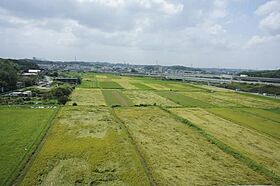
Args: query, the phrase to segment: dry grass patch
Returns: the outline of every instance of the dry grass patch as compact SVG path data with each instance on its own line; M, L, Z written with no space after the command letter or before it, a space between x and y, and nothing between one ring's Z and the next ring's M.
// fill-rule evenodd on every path
M102 93L101 90L94 89L76 88L71 95L70 99L72 100L68 102L67 105L73 105L71 104L76 103L79 105L88 105L101 106L105 106L106 104Z
M198 108L174 108L169 110L178 115L190 121L211 134L216 138L221 141L254 160L263 165L268 169L275 171L276 173L280 175L280 141L257 132L246 128L234 123L219 117L202 109Z
M147 105L155 105L153 104L164 106L170 107L174 107L179 106L179 105L169 100L168 99L158 95L155 93L151 91L139 90L135 91L136 90L132 91L124 91L123 93L130 99L131 99L135 106L136 105L142 105L140 104Z
M129 140L126 133L112 117L106 108L87 107L83 106L75 107L64 107L59 114L55 123L46 141L21 184L22 185L149 185L149 183L137 154Z
M117 83L126 89L139 89L137 87L130 83L130 81L131 83L130 78L122 77L124 78L118 79L114 79L113 81Z
M218 185L241 184L260 184L271 183L262 176L253 171L249 168L241 163L236 159L220 150L217 146L208 142L204 137L194 130L174 119L172 116L156 107L150 108L117 108L116 113L124 122L142 153L153 176L158 185Z

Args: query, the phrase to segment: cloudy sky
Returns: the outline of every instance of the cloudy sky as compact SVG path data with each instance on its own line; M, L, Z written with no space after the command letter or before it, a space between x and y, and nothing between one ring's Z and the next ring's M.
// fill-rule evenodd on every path
M156 64L171 65L178 64L196 67L217 67L263 69L267 68L271 69L280 68L280 0L0 0L0 57L23 58L30 58L35 57L53 60L73 60L76 55L78 60L93 61L125 62L132 64Z

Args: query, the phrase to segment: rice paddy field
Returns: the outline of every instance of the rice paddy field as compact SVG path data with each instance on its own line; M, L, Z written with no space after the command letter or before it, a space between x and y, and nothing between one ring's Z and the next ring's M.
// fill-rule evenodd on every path
M45 132L50 125L53 116L57 109L39 108L17 107L0 107L0 185L10 185L13 180L24 166L28 160L30 156L35 150L38 144L42 138Z
M145 77L134 77L109 74L81 73L82 83L75 88L68 103L59 110L53 120L50 119L55 111L47 108L40 120L34 116L28 120L22 119L30 111L16 111L7 111L7 107L0 111L1 139L11 138L9 143L1 141L1 154L0 159L2 168L0 185L9 185L2 179L13 180L17 177L11 171L17 169L21 176L16 181L14 185L142 185L280 185L280 100L255 95L245 94L204 85L162 80ZM19 153L12 147L23 146L37 140L35 147L41 142L35 153L23 169L14 162ZM11 137L2 136L3 132ZM12 119L7 115L16 115ZM37 124L30 124L31 119ZM7 156L12 160L6 162ZM5 148L11 150L4 153ZM19 140L19 144L13 142ZM25 155L30 157L32 153ZM14 127L11 123L16 123Z

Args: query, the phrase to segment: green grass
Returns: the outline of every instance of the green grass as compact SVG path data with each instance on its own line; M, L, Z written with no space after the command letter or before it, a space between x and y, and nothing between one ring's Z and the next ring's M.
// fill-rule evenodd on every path
M147 90L152 90L153 88L146 85L142 83L134 82L132 82L130 83L140 89Z
M55 109L49 109L27 108L23 107L19 108L13 107L0 107L0 185L9 185L23 167L32 153L33 153L47 129L50 124L51 119L55 112Z
M98 83L100 88L105 89L122 89L124 88L117 83L112 81L99 81Z
M237 108L211 108L207 110L219 116L238 124L251 128L269 135L274 137L280 139L280 124L271 120L246 112L244 112L244 110Z
M278 113L276 113L272 111L261 109L247 108L242 109L246 112L250 113L257 116L268 119L269 120L271 120L279 123L280 125L280 114Z
M164 91L166 92L158 92L158 94L169 99L174 102L183 106L190 107L211 107L212 105L206 102L203 102L199 100L195 99L192 98L181 94L176 92L168 91Z
M96 81L88 80L82 80L81 84L77 86L80 88L97 88L97 82Z
M120 91L118 90L102 90L102 92L104 96L105 100L107 104L107 106L130 106L134 104Z
M275 113L280 114L280 108L276 108L278 109L267 109L267 110Z

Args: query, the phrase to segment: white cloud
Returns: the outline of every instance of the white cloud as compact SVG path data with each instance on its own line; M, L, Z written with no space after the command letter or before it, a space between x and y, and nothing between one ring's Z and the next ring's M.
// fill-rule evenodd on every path
M269 1L258 7L258 9L254 12L258 15L263 17L260 22L259 24L259 28L260 28L265 31L266 31L271 34L280 34L280 1L276 0L271 0L273 1Z
M263 16L271 14L273 12L279 12L280 10L280 1L278 0L271 0L273 1L269 1L258 7L258 9L254 12L258 15Z
M279 25L277 11L274 5L259 11L258 15L264 20L260 22L259 27L269 35L263 36L257 28L258 24L242 25L230 20L234 17L239 17L241 13L236 14L234 5L238 3L238 8L242 7L240 3L247 2L251 0L215 0L211 1L205 0L49 0L45 1L29 0L0 0L0 56L30 57L35 56L56 59L73 59L73 55L77 55L86 60L107 60L111 59L115 61L129 59L137 63L150 63L157 59L163 63L169 64L190 62L210 66L217 63L226 65L237 58L244 62L242 51L250 52L255 50L245 50L240 46L244 43L251 47L271 43L278 37L271 37L277 35ZM249 21L254 16L253 12L248 13L246 8L243 13ZM251 35L259 35L252 38Z
M252 48L256 47L263 46L272 42L276 42L280 41L280 35L270 36L262 36L256 35L254 36L246 43L245 48Z
M260 21L259 26L260 28L269 32L273 34L280 34L280 12L278 13L274 12L272 13L271 13L266 17Z

